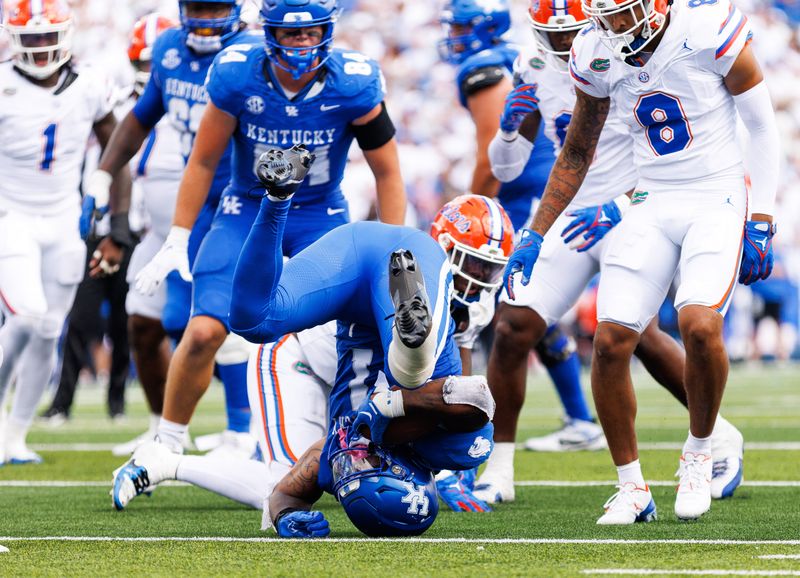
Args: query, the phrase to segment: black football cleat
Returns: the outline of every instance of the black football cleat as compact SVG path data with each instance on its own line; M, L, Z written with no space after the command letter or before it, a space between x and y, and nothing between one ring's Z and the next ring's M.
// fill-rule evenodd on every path
M266 190L268 195L276 199L283 200L290 199L300 186L305 178L315 159L315 155L307 150L304 145L300 144L287 149L270 149L263 153L259 158L256 165L256 174L259 180Z
M432 319L423 276L413 255L410 251L401 249L392 253L389 266L389 289L395 309L395 327L402 343L410 348L419 348L430 333L432 326Z

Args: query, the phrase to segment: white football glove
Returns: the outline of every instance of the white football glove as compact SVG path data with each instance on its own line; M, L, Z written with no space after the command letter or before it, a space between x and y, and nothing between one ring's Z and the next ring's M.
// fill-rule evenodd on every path
M188 243L190 230L182 227L172 226L164 243L158 252L153 258L137 275L135 279L135 290L146 295L153 295L170 272L176 269L185 281L191 281L192 277L189 266L188 253Z
M456 344L459 348L472 349L481 331L491 322L494 315L495 307L495 291L482 290L478 300L470 303L468 308L469 322L465 330L460 332L456 331L453 337Z
M86 181L85 192L86 196L94 197L95 211L106 212L109 203L110 193L110 187L113 180L112 176L108 172L101 170L95 170Z

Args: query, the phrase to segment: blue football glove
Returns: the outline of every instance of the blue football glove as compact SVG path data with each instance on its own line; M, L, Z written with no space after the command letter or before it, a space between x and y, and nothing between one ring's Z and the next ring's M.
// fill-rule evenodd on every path
M609 231L621 221L622 215L614 200L603 205L584 208L568 212L566 216L575 217L564 229L561 235L567 245L582 234L584 241L575 248L577 252L587 251L603 238Z
M492 512L491 507L485 502L475 497L471 490L466 487L457 475L451 475L436 481L437 489L439 496L448 507L455 512Z
M513 89L506 97L504 108L500 121L500 128L505 132L512 132L518 130L525 116L538 110L539 108L539 100L536 94L537 84L522 84Z
M294 511L281 516L277 524L276 530L279 536L285 538L316 538L329 536L330 530L329 524L322 512L316 511Z
M366 426L369 429L371 441L380 445L383 441L383 436L392 418L387 417L382 414L374 402L370 398L366 398L357 409L350 430L351 433L349 442L361 436L359 431L362 426Z
M538 233L530 229L524 228L521 231L520 239L512 254L509 259L504 271L504 286L510 298L514 301L515 297L513 289L513 277L515 273L522 272L522 285L526 287L529 282L533 267L537 260L540 252L543 241L543 237Z
M477 472L478 468L476 467L468 470L464 470L456 472L456 474L463 486L470 490L474 490L475 481L477 476Z
M776 230L771 223L763 221L747 221L745 225L742 260L738 282L749 285L760 279L764 280L768 278L772 271L774 260L772 246L772 239Z

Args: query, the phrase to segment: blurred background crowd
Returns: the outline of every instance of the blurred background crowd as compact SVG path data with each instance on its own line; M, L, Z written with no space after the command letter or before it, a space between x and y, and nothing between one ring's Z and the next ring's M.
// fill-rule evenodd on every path
M468 189L475 155L474 125L457 100L454 67L439 60L436 43L444 34L439 23L440 3L426 0L339 0L344 9L336 30L335 46L354 48L379 61L387 81L387 106L397 128L401 164L410 203L410 223L425 229L442 203ZM748 15L755 31L753 46L767 78L781 133L783 157L777 212L780 233L775 237L776 268L769 280L747 287L739 285L727 323L727 342L732 360L800 360L800 306L800 97L800 0L736 0L736 5ZM126 55L128 36L136 19L154 10L177 19L177 0L71 0L78 21L73 52L77 60L101 68L119 88L120 95L129 95L134 75ZM354 219L368 219L373 211L374 181L357 147L353 147L343 186ZM590 338L594 328L594 297L589 289L572 314L573 329L586 362L591 352ZM520 45L534 42L526 21L527 0L512 0L512 41ZM258 0L245 0L244 19L257 28ZM667 303L660 316L663 329L675 328L675 312ZM4 50L5 39L0 37L0 55Z

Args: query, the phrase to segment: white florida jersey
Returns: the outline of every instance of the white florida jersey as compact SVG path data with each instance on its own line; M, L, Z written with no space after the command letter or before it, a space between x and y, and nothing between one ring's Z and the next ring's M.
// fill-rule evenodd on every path
M93 125L109 114L112 109L110 84L93 70L88 68L75 71L65 68L57 87L42 89L14 69L11 62L0 63L0 205L24 212L39 214L56 214L68 207L80 205L79 187L82 167Z
M305 358L314 374L330 387L334 384L337 372L338 360L336 345L336 330L337 326L335 321L331 321L322 325L301 331L296 334Z
M610 112L600 136L593 162L579 191L570 206L575 207L585 207L604 204L612 199L633 189L637 185L638 175L633 162L633 143L628 126L620 119L612 102ZM575 89L564 62L564 71L559 70L534 48L528 48L520 53L515 63L515 77L526 83L537 85L536 93L539 100L539 108L545 127L546 136L554 143L555 152L557 156L563 145L576 100Z
M609 48L602 43L594 27L587 27L575 39L569 70L576 86L589 95L601 98L610 97L634 137L634 156L640 176L639 187L695 184L705 180L740 183L744 176L741 153L736 140L737 115L732 97L722 81L752 36L746 17L727 0L675 0L671 7L669 24L659 45L644 66L636 67L615 58Z

